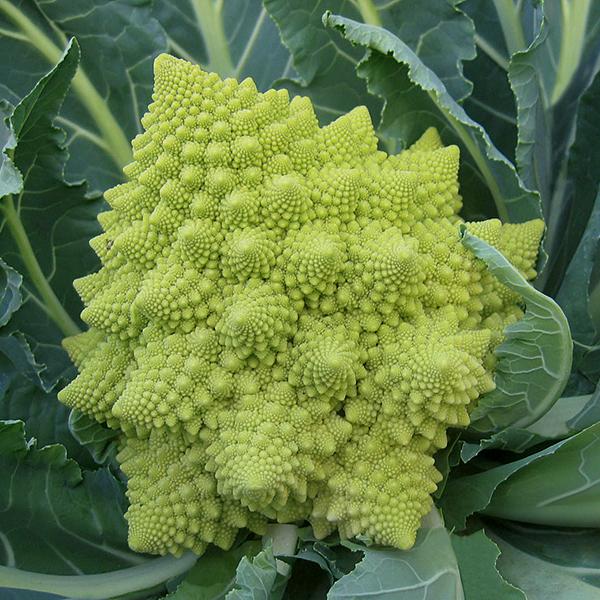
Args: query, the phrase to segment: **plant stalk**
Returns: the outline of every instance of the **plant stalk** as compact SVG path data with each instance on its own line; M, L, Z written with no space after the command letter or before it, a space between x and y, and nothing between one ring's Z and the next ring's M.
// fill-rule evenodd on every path
M79 328L66 311L56 296L44 274L36 257L22 222L13 202L13 198L10 194L3 199L1 209L5 217L6 223L19 250L21 257L29 275L41 297L47 313L66 336L74 335L81 332Z
M223 78L235 76L235 68L233 64L219 9L213 2L213 0L191 0L198 25L201 31L208 55L208 62L207 69L218 73Z
M588 18L592 0L561 0L562 19L560 52L557 72L551 99L551 105L555 105L560 99L568 87L580 63L584 48Z
M148 561L144 564L120 570L94 575L54 575L25 571L8 567L0 566L0 587L42 592L83 600L103 600L120 596L141 590L146 590L184 573L194 565L198 557L189 551L180 558L168 556Z
M493 0L510 57L518 51L526 50L527 45L525 39L518 8L512 0Z
M377 8L374 4L372 0L357 0L358 7L363 21L366 24L377 26L382 26L382 22Z

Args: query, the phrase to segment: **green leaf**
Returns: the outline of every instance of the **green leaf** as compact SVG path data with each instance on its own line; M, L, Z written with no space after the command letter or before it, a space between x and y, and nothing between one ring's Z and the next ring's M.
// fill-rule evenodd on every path
M97 260L88 243L99 229L95 216L100 205L100 200L86 198L84 184L68 184L63 181L63 170L67 155L63 147L64 133L52 124L78 66L79 49L76 41L72 41L56 66L36 84L32 90L15 108L10 120L14 142L11 156L16 167L23 174L22 187L18 194L5 196L0 201L0 253L5 261L22 274L22 305L4 328L4 334L19 330L27 336L36 359L47 366L43 376L47 387L51 387L72 368L67 356L60 344L63 337L79 331L78 316L82 305L72 285L72 280L96 268Z
M557 592L561 594L565 593L570 600L596 600L600 593L600 556L597 550L600 543L600 531L596 529L591 530L546 528L514 523L491 523L488 531L501 550L501 555L497 564L500 571L505 578L524 591L528 600L548 600L556 597Z
M451 540L453 548L457 558L466 599L473 600L480 598L487 600L527 600L523 593L504 579L497 569L497 562L500 552L498 546L481 530L468 536L451 535Z
M409 551L402 551L363 546L349 542L345 543L350 549L363 551L364 557L352 572L338 580L332 587L328 595L328 600L358 600L367 597L389 600L400 598L407 600L430 598L449 600L464 600L460 574L449 536L437 512L433 511L425 519L418 533L415 545Z
M275 81L290 74L289 54L281 42L277 28L260 0L230 0L220 3L209 0L188 0L176 3L166 0L155 0L153 14L163 27L166 33L169 52L201 65L205 69L216 72L223 77L233 77L239 80L252 76L260 90L270 89Z
M197 562L195 566L191 569L175 591L167 595L168 600L215 600L224 598L234 585L236 574L236 569L242 558L250 559L258 554L261 550L261 543L257 541L249 541L234 549L226 551L210 546L206 552Z
M60 122L69 132L67 143L70 153L68 172L71 179L89 179L92 190L102 190L122 180L121 167L131 160L129 140L140 131L140 119L148 105L152 84L152 62L155 56L166 49L166 39L161 27L151 15L150 2L130 0L88 0L73 3L68 0L0 0L0 24L3 34L0 38L0 53L11 58L0 69L1 77L0 95L15 105L45 72L58 61L68 38L76 35L81 44L83 59L60 117Z
M142 563L146 558L129 550L127 543L127 529L123 514L127 506L121 484L106 470L82 473L77 463L67 458L65 448L55 444L38 449L35 443L26 440L22 421L0 421L0 472L11 475L0 488L0 529L2 533L0 547L0 563L9 567L55 574L76 574L106 571ZM0 575L0 588L4 581Z
M490 502L484 510L485 514L508 519L548 525L575 527L600 527L600 517L597 508L600 504L600 461L596 460L600 452L600 422L568 438L553 452L520 469L495 490Z
M440 500L440 504L448 527L460 531L465 528L466 518L477 512L485 512L497 490L513 476L529 465L533 469L537 463L547 457L551 457L565 446L567 447L555 464L555 470L545 476L552 480L557 479L557 486L568 486L580 476L585 482L585 475L577 472L576 461L584 456L583 450L588 444L595 450L598 428L594 426L519 460L492 467L477 473L451 477ZM529 522L535 520L536 508L530 506L522 514ZM570 466L565 468L565 472L556 470L562 459ZM548 490L544 483L536 478L533 486ZM518 505L524 500L517 494L510 503ZM540 509L539 515L545 516L554 510L550 508L546 511ZM566 514L565 519L578 519L577 515ZM590 511L582 513L581 518L586 518ZM560 498L556 498L556 504L560 503ZM567 472L570 467L575 472ZM536 493L534 488L531 493Z
M386 100L381 125L388 136L402 140L406 145L414 141L429 126L437 127L447 143L457 143L466 151L463 156L466 165L477 174L489 189L499 216L504 221L520 222L539 216L540 210L536 194L525 189L522 185L513 166L495 147L482 127L471 119L460 105L456 103L435 73L428 68L405 43L388 31L327 13L324 18L325 24L340 31L343 37L351 42L373 50L358 68L358 75L367 80L370 91Z
M479 432L495 432L508 428L523 428L535 421L551 408L564 389L570 373L572 350L572 342L567 321L559 306L550 298L535 290L506 259L500 252L471 234L462 226L462 241L476 256L485 262L493 275L502 283L521 296L526 306L525 316L505 329L505 340L495 351L498 360L495 370L495 390L483 396L471 416L471 430Z
M0 259L0 328L7 324L13 313L22 305L22 297L20 289L22 281L22 276Z
M233 589L225 595L226 600L272 600L276 597L277 585L277 568L271 545L267 545L264 549L257 554L251 559L246 556L243 556L237 567L233 584Z

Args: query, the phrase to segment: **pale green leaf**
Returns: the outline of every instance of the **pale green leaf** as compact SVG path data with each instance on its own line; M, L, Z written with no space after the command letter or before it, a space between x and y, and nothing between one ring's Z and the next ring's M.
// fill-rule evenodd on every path
M278 586L277 578L278 576L276 564L271 545L268 545L251 559L246 556L242 557L236 570L232 589L226 595L226 600L274 600Z
M581 443L584 447L588 442L596 444L597 428L593 427L518 460L501 464L473 474L460 474L449 480L443 495L439 501L448 527L457 529L459 531L464 530L467 517L477 512L485 512L495 493L504 482L509 481L512 476L529 465L533 468L537 462L554 455L567 444L575 444L574 448L579 448ZM566 473L564 481L571 481L570 477L581 477L585 480L585 475L574 473ZM549 479L558 478L558 486L563 475L553 471L550 476L546 475ZM526 520L535 519L535 510L527 511ZM517 496L512 499L513 504L521 503L521 497ZM575 450L576 456L581 456ZM573 514L571 518L578 518ZM567 448L566 453L571 453Z
M175 591L167 595L168 600L222 600L234 585L236 577L236 568L243 557L250 559L258 554L261 549L261 544L258 540L245 543L238 547L229 551L224 551L215 547L211 546L188 573L185 578L179 585Z
M495 448L521 453L533 447L549 442L563 439L586 428L600 420L600 383L593 394L574 396L563 396L544 414L540 418L523 429L510 427L476 443L468 442L463 442L460 452L460 457L463 462L468 462L483 450Z
M546 528L514 523L495 523L487 529L502 552L496 564L504 577L524 591L528 600L547 600L563 596L569 600L596 600L600 594L600 555L597 551L600 543L600 531L596 529L589 530L573 529Z
M599 422L565 440L556 450L521 468L496 489L488 505L483 512L492 516L538 524L572 527L600 527L600 515L598 509L600 498L600 426Z
M370 597L385 600L395 600L399 598L403 600L465 600L458 566L449 536L436 510L431 512L424 520L413 548L407 551L362 546L352 543L346 543L350 549L363 551L364 557L349 574L338 580L332 587L328 595L328 600L359 600Z
M466 231L463 226L463 242L476 256L484 261L493 275L502 283L522 297L526 307L524 317L505 329L505 339L495 352L498 360L495 370L495 389L482 397L472 414L471 430L479 432L495 432L508 428L524 428L535 421L551 408L561 394L569 378L572 354L572 341L567 321L559 306L550 298L533 288L499 251Z

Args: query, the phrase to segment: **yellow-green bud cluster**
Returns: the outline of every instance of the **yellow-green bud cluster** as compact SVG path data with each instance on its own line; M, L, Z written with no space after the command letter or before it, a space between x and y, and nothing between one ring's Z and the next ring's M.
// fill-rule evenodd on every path
M499 283L459 241L458 148L444 147L434 129L396 157L380 152L367 109L360 107L321 129L309 100L273 90L260 94L251 80L224 79L164 54L156 60L154 99L142 121L144 131L133 140L134 161L124 169L128 181L105 193L112 210L98 216L104 232L91 242L104 266L75 284L86 306L82 316L90 331L64 341L81 374L59 394L60 400L123 432L119 462L128 478L130 546L149 553L202 552L209 542L227 549L242 526L260 533L269 519L285 522L308 520L319 537L338 529L342 536L367 535L380 544L409 548L441 476L434 467L433 453L445 446L447 427L466 425L479 396L493 388L494 347L501 341L504 327L522 315L519 299ZM528 278L532 278L542 226L540 220L513 226L494 220L467 225L471 231L499 248Z

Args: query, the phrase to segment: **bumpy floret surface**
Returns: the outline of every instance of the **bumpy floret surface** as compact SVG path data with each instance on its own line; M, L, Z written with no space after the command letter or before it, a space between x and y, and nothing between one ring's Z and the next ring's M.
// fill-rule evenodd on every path
M86 307L81 316L91 329L65 343L81 374L59 394L62 401L124 432L119 461L128 478L130 546L143 552L180 554L185 548L201 553L210 542L227 549L242 526L261 533L267 521L310 521L319 537L337 529L342 536L367 535L376 542L408 549L440 479L432 455L446 444L446 429L469 424L469 414L480 396L493 388L493 351L506 325L523 315L518 298L497 281L459 241L458 148L443 147L435 129L428 130L412 147L393 157L381 152L366 108L358 108L321 129L309 100L273 90L260 94L251 80L224 79L164 54L156 60L154 99L142 121L145 131L133 140L134 161L124 169L128 181L105 193L111 210L99 216L104 232L91 242L103 265L100 271L75 282ZM539 221L511 226L493 220L468 225L471 231L500 249L527 278L532 278L543 224Z

